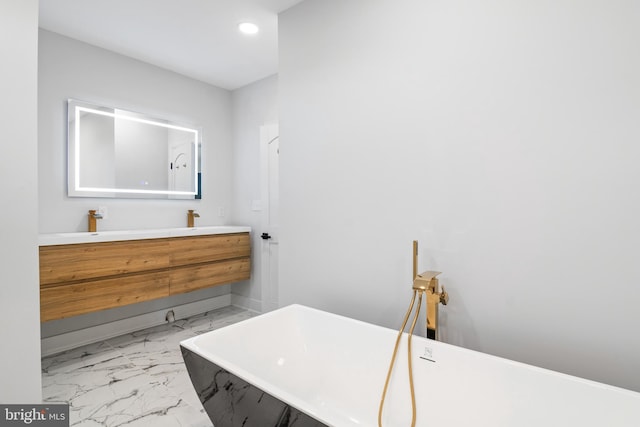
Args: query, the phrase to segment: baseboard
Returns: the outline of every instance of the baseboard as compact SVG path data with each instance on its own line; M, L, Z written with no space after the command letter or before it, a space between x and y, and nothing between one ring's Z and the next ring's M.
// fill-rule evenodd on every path
M231 293L231 304L238 307L258 313L262 313L262 304L261 300L254 299L249 297Z
M231 293L215 297L176 306L157 311L136 316L66 333L41 339L41 353L43 357L55 354L85 345L101 341L125 334L166 323L165 315L169 310L173 310L176 320L186 318L212 310L232 305Z

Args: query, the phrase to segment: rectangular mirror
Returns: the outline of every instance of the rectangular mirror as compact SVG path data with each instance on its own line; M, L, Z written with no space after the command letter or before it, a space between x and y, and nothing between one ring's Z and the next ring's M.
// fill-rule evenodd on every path
M191 199L200 198L200 142L201 133L198 128L185 126L120 109L95 105L70 99L68 103L68 196L76 197Z

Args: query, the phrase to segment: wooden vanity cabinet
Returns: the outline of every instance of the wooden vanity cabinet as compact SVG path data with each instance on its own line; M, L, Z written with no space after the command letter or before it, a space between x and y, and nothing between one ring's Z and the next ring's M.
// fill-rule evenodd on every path
M169 273L171 295L188 292L203 288L250 279L250 243L249 232L241 234L230 234L211 236L199 236L171 239L169 240L170 258L169 262L172 268Z
M49 321L159 298L238 281L250 279L250 233L234 233L182 237L46 246L40 246L40 290L41 322Z

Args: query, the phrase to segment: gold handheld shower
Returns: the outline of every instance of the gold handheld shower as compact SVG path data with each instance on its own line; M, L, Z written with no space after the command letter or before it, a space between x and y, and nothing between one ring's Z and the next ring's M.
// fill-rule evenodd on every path
M402 325L397 336L379 407L378 418L378 426L382 427L382 416L384 404L389 382L393 369L399 345L405 328L415 303L416 297L418 297L418 304L408 335L408 366L412 408L412 418L411 427L415 427L416 413L415 393L413 381L411 340L420 312L423 295L427 294L427 337L433 339L437 339L437 303L448 304L448 296L443 287L441 292L438 292L438 280L436 277L442 273L435 271L426 271L418 275L417 268L418 241L413 241L413 295L408 309L404 317Z

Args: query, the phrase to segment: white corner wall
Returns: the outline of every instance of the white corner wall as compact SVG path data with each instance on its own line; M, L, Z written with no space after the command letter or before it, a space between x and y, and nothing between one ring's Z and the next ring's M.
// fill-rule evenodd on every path
M186 227L186 210L195 208L200 214L198 225L225 225L230 223L232 216L232 156L230 92L125 56L44 30L40 30L39 51L38 101L39 123L39 171L40 205L39 228L41 233L87 231L87 210L103 206L108 207L108 218L99 221L98 230L114 230L146 228ZM70 98L126 109L177 122L201 126L203 143L202 154L203 182L203 200L176 200L77 198L67 198L67 168L66 151L67 125L66 102ZM221 208L225 216L219 216Z
M0 402L4 404L19 403L40 403L42 398L41 383L37 240L38 228L37 145L37 86L38 0L11 0L0 2L0 55L2 62L0 69L0 136L3 160L0 172L2 196L0 254L0 308L4 321L0 331L3 352L0 356Z
M234 174L233 185L234 203L233 207L234 219L237 223L252 226L252 266L251 279L232 285L232 304L262 312L261 278L262 252L263 240L259 237L261 233L262 212L252 209L254 201L261 201L261 190L260 127L266 124L278 123L277 97L278 78L274 75L232 91L232 98L233 166Z
M420 270L438 269L452 300L440 310L445 342L640 391L640 341L637 337L640 320L640 264L636 258L640 235L640 143L640 89L639 10L633 2L618 0L501 1L341 0L308 0L280 14L280 50L279 95L281 146L281 188L280 303L302 303L397 329L411 297L411 240L420 240Z

